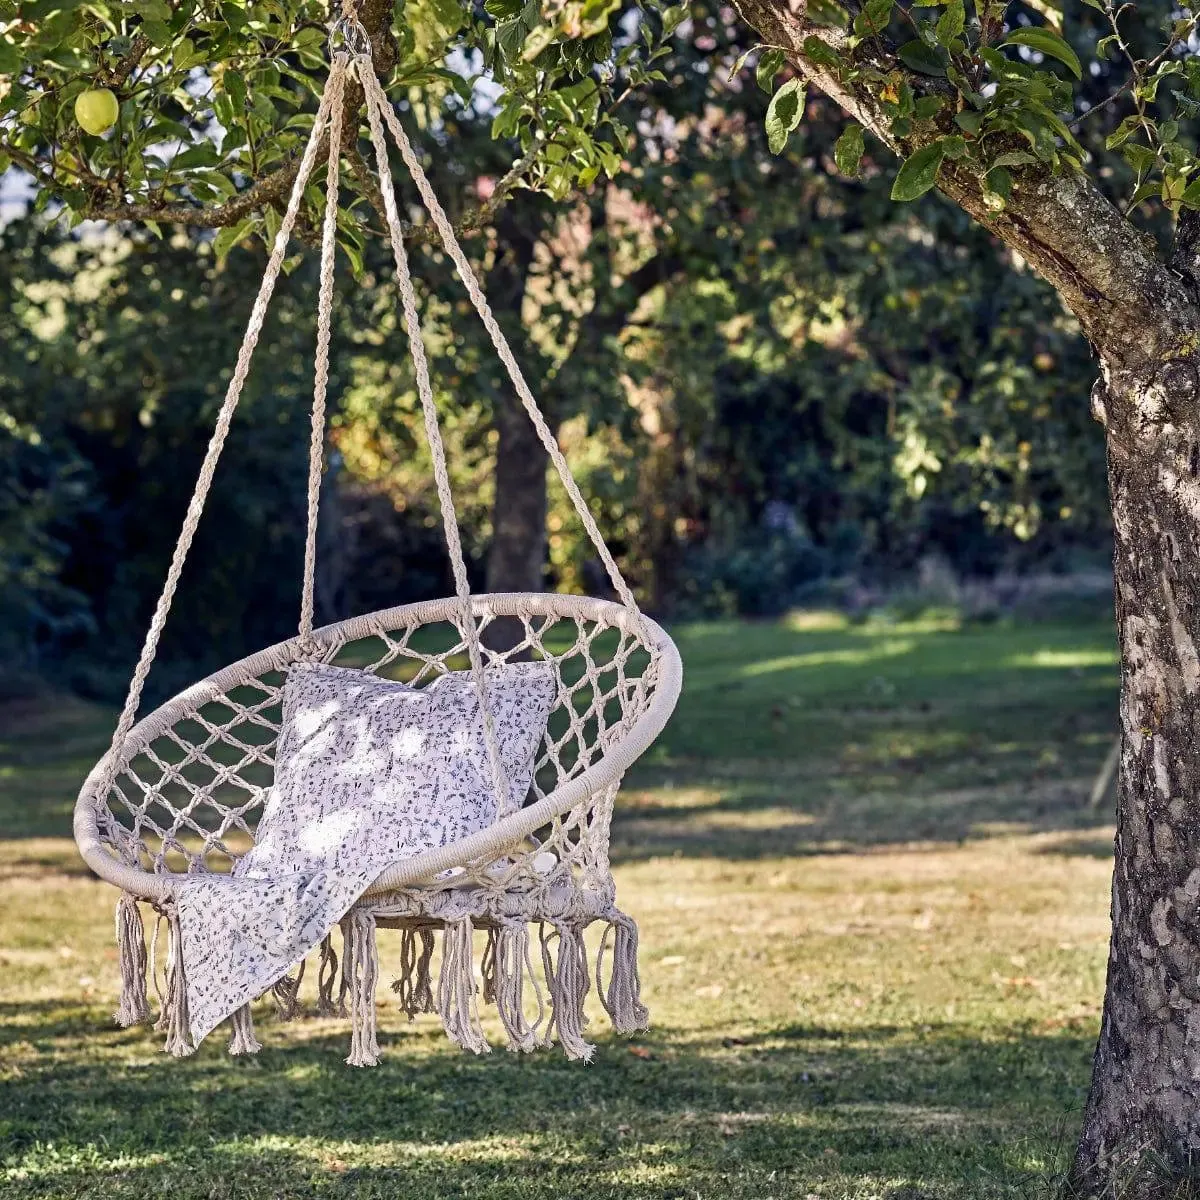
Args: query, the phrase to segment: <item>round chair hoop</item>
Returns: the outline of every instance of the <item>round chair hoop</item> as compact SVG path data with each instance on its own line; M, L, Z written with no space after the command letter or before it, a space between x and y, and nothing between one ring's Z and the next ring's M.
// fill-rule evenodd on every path
M681 658L671 638L656 622L620 604L595 598L547 593L500 593L472 596L471 615L481 630L497 618L517 619L525 635L511 650L487 652L493 662L505 662L521 650L535 650L558 662L580 654L591 663L591 642L610 629L619 636L618 666L591 664L601 674L612 670L619 680L605 696L591 698L592 710L609 702L621 706L621 720L598 756L592 750L578 774L559 765L556 785L535 801L462 840L392 864L365 893L373 895L428 881L448 869L496 859L561 815L616 784L664 727L676 704L682 683ZM389 649L367 670L376 670L402 659L422 663L417 674L426 678L449 669L445 661L462 646L431 654L409 644L413 633L423 627L461 622L463 606L457 597L407 604L346 620L315 630L309 639L293 638L242 659L184 690L133 726L119 747L95 766L84 783L74 809L74 835L83 858L99 876L136 897L157 903L168 898L179 873L164 866L152 871L116 857L121 848L101 831L101 816L112 794L99 795L106 778L120 777L140 755L152 754L156 738L171 737L184 751L190 746L173 731L183 722L198 722L211 733L197 754L194 744L183 762L163 772L182 783L181 771L248 714L242 709L236 721L214 726L200 714L206 704L236 708L229 696L242 686L266 689L260 678L299 661L331 660L344 646L381 638ZM577 638L561 655L547 652L540 639L560 622L576 622ZM627 679L622 672L632 655L648 656L640 674ZM559 706L572 704L576 686L560 678ZM268 764L273 741L252 748L258 764ZM248 711L260 729L279 731L276 724L261 719L260 706ZM199 832L190 819L195 801L174 813ZM153 787L140 784L146 794L142 805L159 802ZM203 792L210 803L216 780Z

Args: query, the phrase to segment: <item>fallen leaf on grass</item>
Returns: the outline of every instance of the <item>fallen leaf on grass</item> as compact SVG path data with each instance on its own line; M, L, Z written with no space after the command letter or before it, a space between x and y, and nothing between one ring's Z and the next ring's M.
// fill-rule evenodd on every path
M1024 989L1039 988L1043 986L1041 981L1031 976L1026 975L1022 976L1002 977L997 973L993 973L993 982L1006 987L1017 989Z

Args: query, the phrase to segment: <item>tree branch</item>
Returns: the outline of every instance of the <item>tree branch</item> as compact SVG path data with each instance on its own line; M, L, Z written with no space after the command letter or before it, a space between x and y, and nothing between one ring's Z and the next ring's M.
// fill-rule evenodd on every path
M118 88L123 86L140 63L147 50L151 48L151 39L139 33L134 38L125 56L118 61L116 65L102 76L102 83L109 88Z
M995 212L984 203L982 181L963 164L946 161L939 177L938 188L1025 260L1059 292L1104 360L1112 367L1137 368L1178 352L1200 319L1185 283L1161 260L1153 243L1124 218L1084 174L1071 172L1055 176L1034 168L1015 173L1013 193L1004 211ZM804 50L805 40L813 35L835 46L845 35L812 25L791 11L788 0L734 0L744 20L768 43L785 48L790 63L893 151L905 158L942 130L919 138L895 138L881 99L860 83L843 83L832 69L813 61ZM917 95L930 91L931 81L903 67L891 46L871 38L871 59L882 71L904 77Z

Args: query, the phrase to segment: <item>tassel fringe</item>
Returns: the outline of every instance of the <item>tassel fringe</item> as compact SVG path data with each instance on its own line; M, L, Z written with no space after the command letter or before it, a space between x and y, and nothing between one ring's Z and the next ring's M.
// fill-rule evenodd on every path
M348 984L344 971L336 999L334 993L338 983L338 972L339 958L332 946L332 933L328 933L322 941L320 947L320 964L318 972L318 1015L324 1017L347 1017L346 1000ZM346 947L343 943L343 954Z
M436 1006L448 1037L462 1048L477 1054L486 1053L490 1048L479 1025L476 1003L476 986L473 961L473 925L469 915L446 923L443 936L443 955L437 987Z
M608 915L608 922L601 939L596 962L596 982L598 996L613 1025L615 1031L622 1034L632 1034L649 1029L649 1011L641 1001L638 959L639 935L636 921L620 911L613 908ZM612 973L607 989L602 985L603 963L610 934L613 934Z
M590 1062L596 1048L583 1037L583 1030L587 1023L584 1004L590 984L586 951L580 926L561 922L553 926L553 932L547 936L544 924L541 928L541 944L544 966L550 991L551 1018L547 1026L546 1042L551 1041L552 1031L556 1031L559 1042L568 1058ZM550 947L551 940L557 940L557 964L553 958Z
M497 948L499 932L495 926L489 926L486 931L486 943L480 966L481 984L481 994L484 1004L495 1004L496 998Z
M299 1010L299 991L304 976L306 963L302 959L295 975L284 974L271 988L275 1000L277 1013L280 1020L285 1022L294 1019Z
M159 1025L166 1033L165 1052L177 1057L185 1057L193 1053L195 1049L191 1033L188 1013L180 926L177 912L172 907L167 914L169 937L167 973L167 991Z
M405 928L401 934L400 973L390 986L397 995L401 1009L412 1021L418 1013L434 1012L434 1000L431 983L431 965L435 942L434 933L428 929ZM417 939L420 938L421 948L417 949Z
M148 960L144 929L138 904L131 895L123 893L117 903L115 920L121 981L119 1004L114 1014L115 1021L124 1028L150 1021L151 1013L147 998L146 980Z
M344 943L343 981L349 988L352 1030L350 1054L345 1061L352 1066L375 1066L379 1060L376 1024L375 991L378 979L378 960L376 942L376 926L374 914L369 909L355 909L342 923Z
M539 925L541 955L549 994L548 1009L533 964L531 929L517 918L489 926L477 984L474 969L474 926L468 915L444 924L441 966L435 989L431 973L436 938L433 928L405 928L402 933L399 975L391 985L410 1020L418 1013L437 1012L451 1041L477 1055L491 1050L480 1025L477 998L495 1005L511 1052L527 1052L558 1040L568 1058L590 1062L596 1047L585 1039L585 1000L591 984L582 924L565 921ZM148 959L145 934L137 901L123 894L116 907L116 928L121 974L120 1002L114 1018L125 1028L151 1019L146 990L147 964L162 1006L155 1028L166 1034L165 1051L179 1058L193 1054L178 915L167 906L168 943L164 993L154 967L161 921L155 926ZM318 978L318 1014L351 1017L352 1031L349 1066L373 1066L379 1062L375 1000L379 972L375 915L368 909L356 909L342 921L343 949L341 964L329 934L321 942ZM637 924L623 912L611 908L595 960L596 992L617 1033L630 1034L649 1028L649 1014L640 997ZM248 1002L231 1015L230 1055L254 1054L260 1050ZM293 975L285 975L272 987L281 1020L296 1015L304 965ZM537 1009L534 1020L526 1013L527 980ZM612 961L606 987L603 979L611 944Z
M534 973L531 959L529 930L525 922L513 921L489 931L489 947L492 951L491 994L507 1036L508 1049L513 1052L530 1052L539 1046L538 1034L545 1018L545 1008L541 989ZM537 1019L531 1023L524 1012L524 984L527 976L531 984L537 1006ZM489 999L487 982L484 991L485 1002Z
M255 1035L250 1005L248 1002L233 1013L230 1019L232 1034L227 1050L231 1056L238 1056L258 1053L262 1048Z

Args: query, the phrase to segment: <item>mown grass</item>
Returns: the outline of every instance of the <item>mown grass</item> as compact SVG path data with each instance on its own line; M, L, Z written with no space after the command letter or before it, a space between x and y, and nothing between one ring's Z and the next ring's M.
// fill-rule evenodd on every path
M68 838L72 795L106 739L111 714L61 698L0 709L0 1193L3 1197L365 1197L599 1200L603 1197L888 1200L1048 1196L1079 1117L1102 989L1110 828L1086 806L1087 787L1116 721L1112 631L1104 624L958 628L950 621L856 626L813 615L770 624L712 624L676 629L689 676L675 723L627 785L613 839L621 903L642 921L644 985L655 1028L631 1045L606 1033L593 999L600 1050L592 1067L569 1064L558 1055L467 1057L449 1046L429 1017L409 1026L380 995L384 1065L371 1072L344 1067L345 1024L311 1018L280 1026L262 1005L259 1057L230 1061L216 1036L182 1063L162 1056L157 1034L110 1025L117 984L109 888L87 877ZM382 935L385 973L396 950Z

